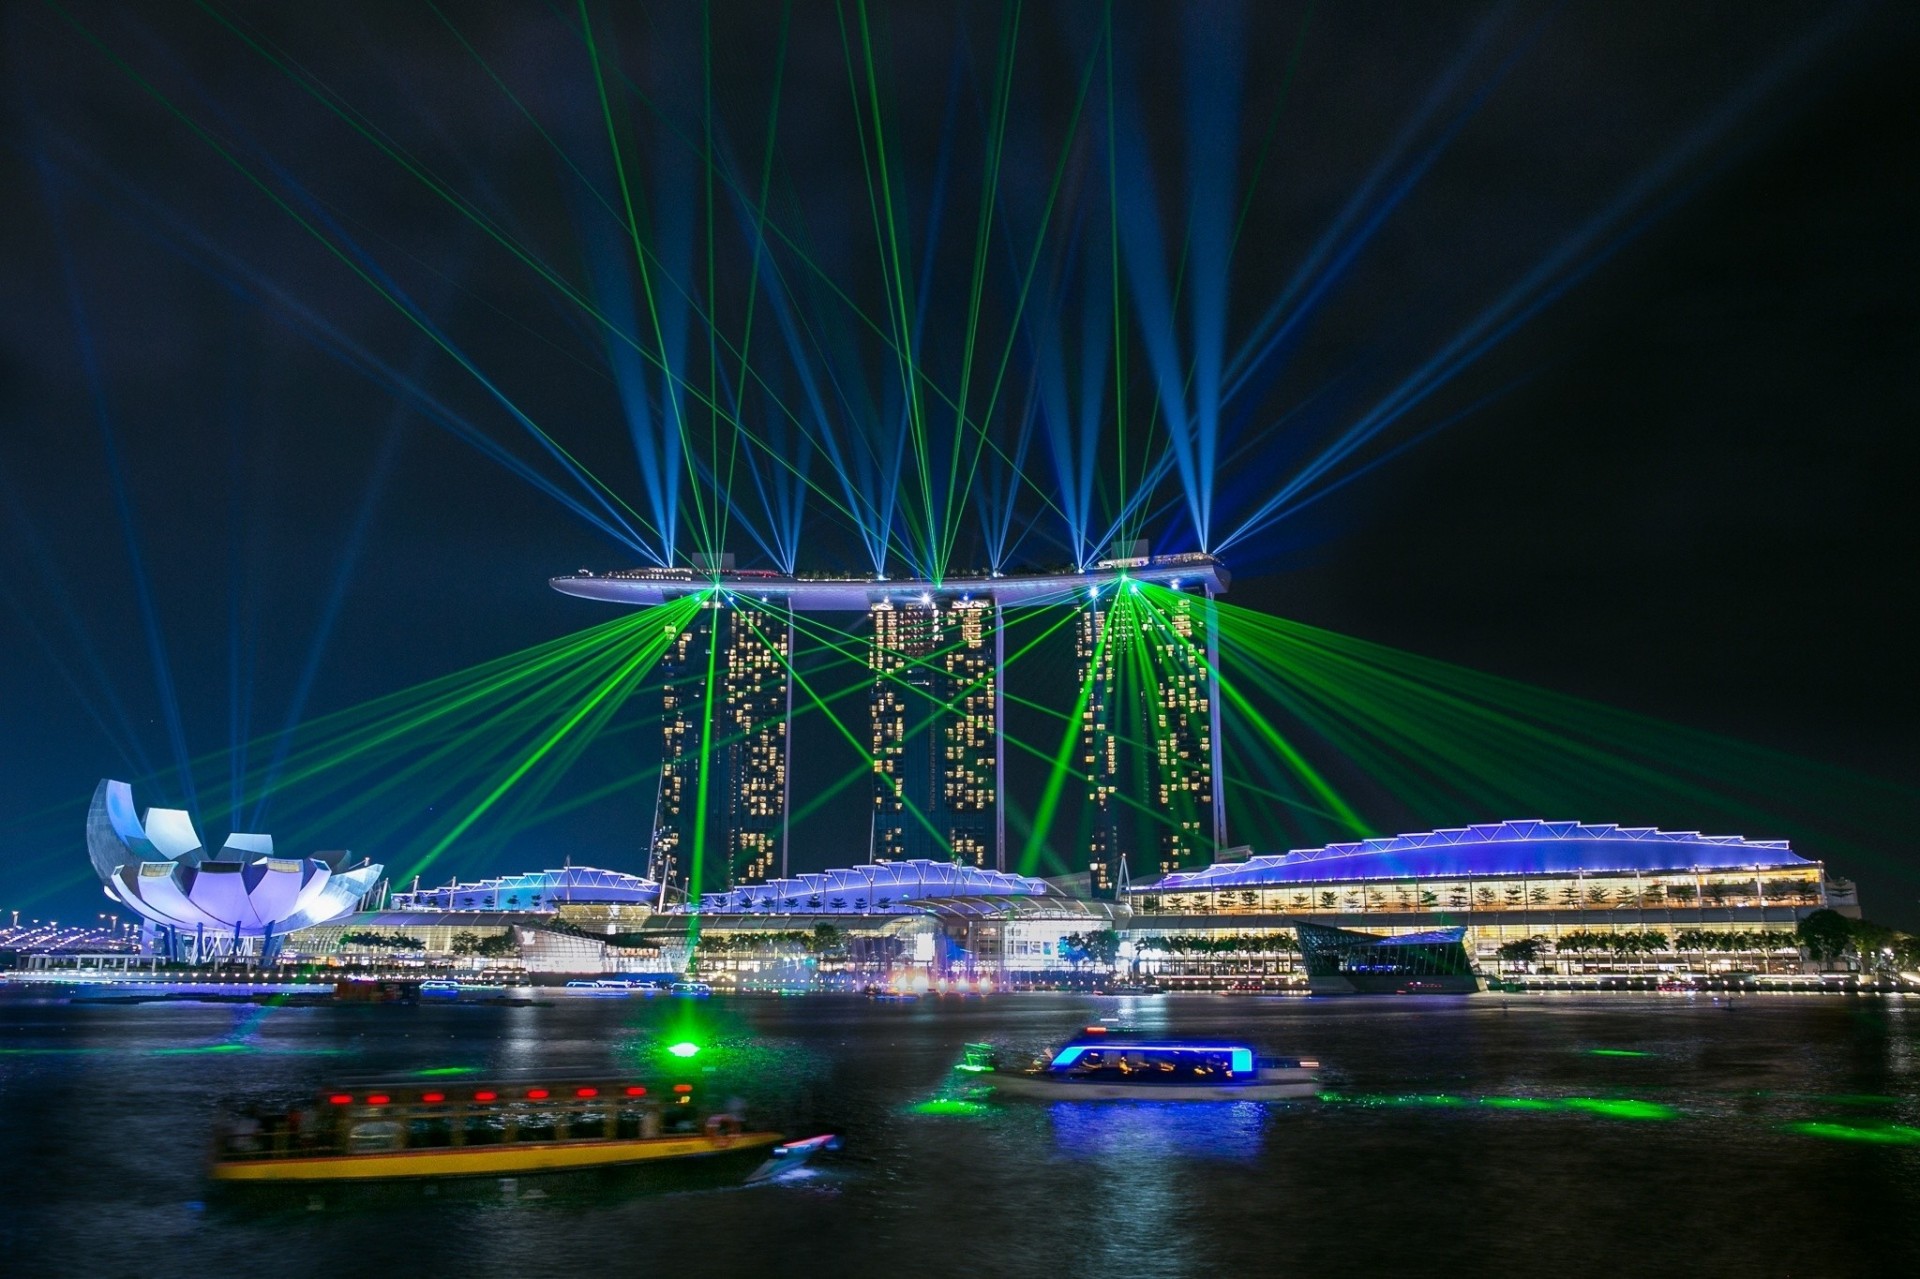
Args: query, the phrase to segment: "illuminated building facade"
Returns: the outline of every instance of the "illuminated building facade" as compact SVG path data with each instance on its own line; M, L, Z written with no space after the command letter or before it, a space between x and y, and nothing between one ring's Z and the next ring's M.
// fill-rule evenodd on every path
M649 863L649 876L659 882L684 889L691 871L690 859L696 836L700 764L704 732L710 710L707 694L709 651L715 613L704 609L675 636L660 660L662 687L662 751Z
M1177 596L1164 606L1143 601L1131 582L1122 580L1105 591L1093 590L1081 611L1076 646L1087 701L1081 713L1082 756L1091 820L1089 839L1090 888L1096 898L1110 898L1124 889L1133 873L1160 875L1207 865L1226 841L1221 772L1216 642L1210 622L1210 597L1170 582ZM1130 561L1112 561L1101 567L1126 567Z
M1110 897L1123 885L1129 864L1146 874L1203 864L1225 841L1214 642L1207 604L1230 582L1223 565L1204 553L1149 556L1140 545L1136 554L1082 570L898 580L875 577L799 577L735 568L724 554L711 565L572 574L550 580L554 589L578 597L645 608L700 595L708 606L663 657L664 751L650 875L684 889L701 821L696 813L700 755L711 715L713 750L728 752L724 793L728 811L705 820L705 848L725 847L725 886L768 878L776 854L784 873L791 746L791 612L866 612L871 622L872 857L923 858L1005 870L1005 609L1012 607L1084 607L1080 636L1082 672L1092 686L1085 729L1089 797L1096 811L1090 860L1095 892ZM1177 604L1125 609L1126 625L1107 625L1112 601L1127 588L1145 582L1180 592ZM722 625L719 653L710 652L719 613L735 619L747 605L759 619L758 634L744 637L733 620ZM722 886L715 855L707 857L697 892ZM784 648L766 619L776 609L786 616ZM1092 654L1110 629L1120 637L1096 664ZM1130 829L1139 814L1149 814L1150 834Z
M998 869L1005 866L999 807L999 617L991 601L967 598L944 600L928 596L924 600L875 602L869 609L872 631L869 650L873 813L872 854L881 859L931 859Z
M1715 961L1767 971L1800 971L1795 931L1799 920L1821 908L1859 917L1855 888L1780 841L1585 823L1517 820L1376 839L1215 864L1138 883L1128 895L1136 938L1223 932L1239 936L1291 932L1302 922L1401 938L1459 927L1469 955L1491 972L1502 944L1532 940L1561 967L1620 963L1622 954L1644 967L1699 965L1709 952L1722 952Z
M789 748L792 689L788 670L792 647L792 620L764 612L735 609L726 612L727 637L722 709L727 767L726 804L727 887L756 883L785 873L789 785Z
M649 876L684 891L693 876L696 844L704 849L698 890L757 882L784 873L788 827L791 686L787 663L792 649L792 623L776 609L703 609L674 639L661 659L662 709L662 754ZM707 778L704 815L700 774L702 754L720 766Z

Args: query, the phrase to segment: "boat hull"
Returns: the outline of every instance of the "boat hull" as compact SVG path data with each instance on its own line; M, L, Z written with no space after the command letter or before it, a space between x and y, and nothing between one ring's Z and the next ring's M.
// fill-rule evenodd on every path
M727 1139L700 1136L552 1143L517 1143L395 1151L374 1154L234 1160L216 1163L211 1174L214 1181L235 1185L302 1185L405 1181L481 1177L497 1178L621 1168L694 1168L714 1164L758 1166L782 1140L778 1133L749 1131Z
M996 1097L1057 1101L1170 1101L1193 1102L1290 1100L1314 1097L1319 1091L1318 1077L1307 1071L1274 1072L1276 1077L1237 1083L1184 1083L1168 1084L1053 1078L1042 1075L1007 1074L990 1077Z

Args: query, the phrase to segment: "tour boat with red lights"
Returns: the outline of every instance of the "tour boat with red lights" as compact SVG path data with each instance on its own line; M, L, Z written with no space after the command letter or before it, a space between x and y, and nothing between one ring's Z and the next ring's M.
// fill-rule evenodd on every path
M326 1090L309 1104L276 1113L249 1111L226 1122L218 1136L211 1176L217 1183L274 1186L487 1177L516 1178L534 1174L641 1168L672 1172L674 1184L753 1184L796 1170L820 1150L838 1146L830 1134L791 1142L776 1132L748 1127L739 1115L705 1107L694 1082L644 1083L628 1079L550 1077L544 1080L454 1084L407 1081L364 1083Z
M1048 1059L1038 1060L1024 1070L1002 1071L993 1059L970 1056L968 1067L978 1084L991 1086L996 1097L1070 1101L1150 1100L1157 1101L1269 1101L1312 1097L1319 1092L1319 1062L1310 1059L1266 1057L1242 1041L1187 1039L1110 1032L1102 1027L1088 1027L1086 1033L1060 1046Z

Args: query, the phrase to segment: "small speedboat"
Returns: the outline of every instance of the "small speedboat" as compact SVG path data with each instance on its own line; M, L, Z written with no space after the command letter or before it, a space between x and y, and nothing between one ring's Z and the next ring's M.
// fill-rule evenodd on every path
M684 998L709 998L713 993L712 987L708 983L696 981L675 981L670 988L670 994L675 997Z
M1060 1046L1051 1057L1022 1070L1003 1070L993 1059L970 1054L970 1068L978 1084L990 1084L996 1097L1073 1101L1145 1100L1164 1101L1263 1101L1311 1097L1319 1093L1319 1064L1316 1060L1260 1056L1252 1046L1240 1041L1181 1039L1101 1033L1089 1027L1089 1032Z

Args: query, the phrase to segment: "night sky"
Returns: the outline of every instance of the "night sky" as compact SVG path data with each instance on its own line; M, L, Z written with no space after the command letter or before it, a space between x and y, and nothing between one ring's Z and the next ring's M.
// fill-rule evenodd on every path
M823 492L841 493L820 439L883 454L904 436L898 362L856 314L888 315L888 260L867 193L880 119L925 376L958 386L986 174L998 172L978 327L987 365L1011 353L989 433L1021 466L988 460L980 483L1011 490L1009 565L1073 560L1072 534L1035 494L1060 495L1060 469L1040 434L1050 375L1074 404L1117 261L1130 416L1153 415L1155 340L1201 363L1205 281L1225 282L1217 319L1231 355L1285 296L1291 327L1220 414L1221 460L1211 481L1162 477L1141 529L1159 551L1192 549L1198 488L1242 605L1821 761L1901 787L1887 812L1915 812L1912 490L1920 398L1920 24L1902 5L1291 6L1117 6L1108 79L1101 5L1028 4L1012 35L1000 8L899 5L859 9L758 4L589 8L621 154L668 312L664 345L639 306L636 333L702 389L714 384L703 314L737 347L753 305L752 368L739 413L767 434L735 474L731 549L748 565L871 571L860 530L771 456L798 457ZM80 830L94 781L170 765L169 702L196 756L609 619L608 611L549 591L549 575L647 558L580 512L601 510L503 404L508 400L640 513L657 514L604 329L505 242L607 310L635 306L632 241L579 11L566 5L139 8L23 3L5 8L0 304L0 821L15 870L0 906L93 911ZM640 871L639 800L627 794L448 865L465 875L574 860ZM1920 923L1912 821L1888 824L1859 878L1870 914ZM1415 401L1269 521L1242 527L1350 425L1411 390ZM867 825L859 802L796 844L796 870L857 860ZM1093 526L1108 527L1119 460L1111 402L1095 412ZM992 559L991 501L961 503L952 567ZM640 732L582 764L599 778L648 765ZM810 356L783 338L765 278L777 271ZM1109 203L1108 118L1120 136L1119 217ZM787 235L756 262L752 224L761 215ZM1039 353L1047 324L1067 351L1058 377ZM896 514L897 572L913 557L910 519ZM1632 813L1479 813L1623 821ZM1153 276L1182 299L1155 309Z

